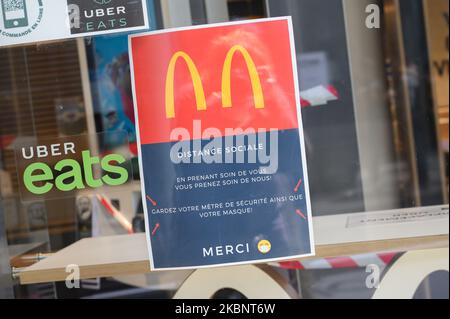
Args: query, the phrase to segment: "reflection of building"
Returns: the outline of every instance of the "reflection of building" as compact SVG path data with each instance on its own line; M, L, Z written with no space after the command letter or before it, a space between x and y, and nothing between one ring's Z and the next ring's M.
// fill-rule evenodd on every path
M447 182L447 191L448 189L449 167L449 71L449 2L441 0L436 2L424 1L424 11L427 35L428 39L428 48L429 62L431 70L431 81L432 85L435 109L437 113L438 129L440 145L445 155L445 160L444 164L446 172Z

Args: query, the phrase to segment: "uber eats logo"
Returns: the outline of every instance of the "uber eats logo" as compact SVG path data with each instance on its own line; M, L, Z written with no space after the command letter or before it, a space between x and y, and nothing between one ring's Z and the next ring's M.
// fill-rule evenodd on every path
M67 0L68 4L68 11L71 28L71 34L77 34L81 33L103 31L115 29L135 27L144 25L144 13L143 2L139 0Z
M124 156L120 154L108 154L104 156L93 155L87 146L79 143L71 142L64 142L62 143L46 143L42 145L21 147L16 150L16 154L22 191L22 193L26 199L34 195L44 195L49 193L56 194L63 192L67 192L89 188L95 189L104 186L117 186L123 184L129 180L129 169L126 168L127 162Z

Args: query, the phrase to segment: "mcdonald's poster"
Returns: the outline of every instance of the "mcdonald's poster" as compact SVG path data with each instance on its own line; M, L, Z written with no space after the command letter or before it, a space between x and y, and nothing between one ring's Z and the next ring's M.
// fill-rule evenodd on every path
M146 234L152 270L185 269L275 261L314 255L311 210L302 123L300 109L295 49L291 19L286 17L178 28L129 36L129 41L142 193L146 223Z

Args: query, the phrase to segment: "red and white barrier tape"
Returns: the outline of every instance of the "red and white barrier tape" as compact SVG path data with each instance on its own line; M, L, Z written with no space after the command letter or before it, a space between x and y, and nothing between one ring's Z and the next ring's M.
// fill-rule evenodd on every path
M110 215L116 219L119 224L130 234L134 233L132 225L124 215L112 205L110 201L104 196L100 195L96 195L96 196L99 201Z
M303 108L313 106L325 105L331 101L338 100L339 96L337 90L334 86L330 85L326 86L320 85L304 91L300 91L300 103Z
M375 264L381 266L387 266L399 252L386 252L388 253L368 254L363 254L346 257L333 257L298 261L298 260L275 263L270 264L285 269L327 269L350 268L355 268L364 267L371 264Z

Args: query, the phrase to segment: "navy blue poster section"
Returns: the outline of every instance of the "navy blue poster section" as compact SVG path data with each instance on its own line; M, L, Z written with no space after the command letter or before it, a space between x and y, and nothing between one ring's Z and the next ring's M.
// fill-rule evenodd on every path
M216 264L255 261L266 259L284 258L312 253L308 223L306 196L304 187L299 134L299 129L278 131L278 170L273 174L250 174L264 165L260 163L228 164L199 164L189 163L172 164L170 154L173 143L143 144L141 148L149 222L154 268L195 267ZM203 146L207 144L209 140L202 140ZM248 147L249 138L245 142Z

